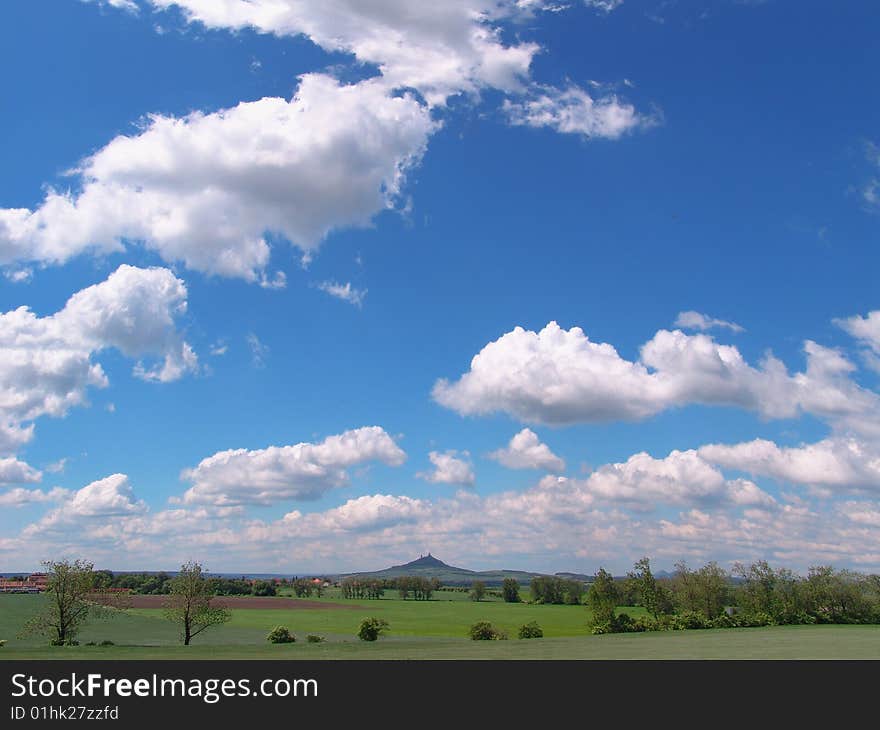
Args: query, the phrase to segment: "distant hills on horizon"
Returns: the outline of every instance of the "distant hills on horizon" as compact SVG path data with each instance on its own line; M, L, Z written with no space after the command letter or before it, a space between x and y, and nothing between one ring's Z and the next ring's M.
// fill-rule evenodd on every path
M230 578L243 577L253 579L265 579L321 576L337 580L352 577L384 579L392 579L404 576L418 576L439 579L444 586L469 586L475 580L483 581L488 586L500 586L505 578L513 578L522 585L526 585L535 577L555 577L586 582L591 582L595 576L572 572L545 573L506 569L478 571L450 565L435 557L429 553L407 563L393 566L381 570L344 573L257 573L244 571L240 572L205 572L209 576ZM115 574L134 573L143 573L147 574L166 573L173 576L178 571L136 570L113 570ZM0 572L0 577L12 575L28 574L29 570ZM666 571L656 571L655 578L671 577L672 574Z

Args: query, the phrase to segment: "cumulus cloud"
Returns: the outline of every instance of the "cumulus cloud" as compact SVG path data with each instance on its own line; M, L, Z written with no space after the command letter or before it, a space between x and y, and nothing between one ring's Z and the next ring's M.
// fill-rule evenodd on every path
M684 329L689 329L702 331L706 331L715 328L728 329L735 333L740 333L745 331L743 327L733 322L712 318L704 314L694 311L685 311L679 313L674 324L674 326Z
M392 88L415 88L432 104L443 104L449 95L475 92L487 86L509 92L520 89L539 46L533 43L504 44L499 23L520 13L523 8L514 0L447 0L443 2L414 4L408 0L378 0L368 3L357 0L341 0L331 3L306 3L299 0L227 0L223 3L200 0L149 0L156 9L180 8L189 20L211 28L235 30L249 28L279 36L305 36L326 51L352 54L359 63L377 66L387 84Z
M85 522L103 521L111 518L145 513L148 509L144 502L136 498L127 475L118 473L90 483L66 498L58 508L52 510L37 523L26 528L24 533L38 536L44 531L62 530Z
M176 328L176 319L186 310L186 286L167 269L155 268L145 269L122 265L103 282L75 293L58 313L41 318L25 306L0 315L0 452L14 450L32 437L34 419L46 415L61 417L72 407L85 404L88 387L107 387L108 380L100 364L93 362L91 357L110 347L137 361L133 372L138 377L165 382L176 379L197 368L196 356ZM143 364L145 356L157 361L155 365Z
M221 506L252 504L271 505L282 501L317 499L329 490L346 486L349 482L348 468L375 460L391 466L400 466L405 460L406 454L381 427L371 426L328 437L319 443L306 443L255 450L238 449L219 452L202 460L196 467L183 471L182 478L194 484L181 499L186 504L200 503Z
M343 285L335 281L323 281L316 286L321 290L334 297L360 308L367 293L367 289L355 289L349 281Z
M598 499L623 503L637 509L652 509L659 504L688 506L725 503L769 507L776 503L773 498L754 484L742 479L729 480L695 451L674 451L664 458L659 460L646 453L634 454L626 462L603 465L585 480L571 480L576 484Z
M595 98L582 88L573 85L563 89L545 86L535 86L528 97L520 101L505 100L503 109L512 124L534 127L548 127L560 133L577 134L589 138L617 139L629 132L654 122L638 114L632 105L622 102L614 95Z
M7 457L5 458L0 458L0 486L10 484L37 483L41 481L42 477L42 473L29 465L13 457Z
M713 463L729 469L734 469L758 476L769 477L777 481L845 489L866 489L880 491L880 451L874 444L853 438L837 437L795 447L781 447L771 441L760 439L733 445L712 444L701 447L698 451L700 456Z
M24 489L25 488L16 488L0 493L0 506L4 507L19 508L33 504L52 502L59 502L66 498L70 493L66 490L56 487L49 491Z
M526 428L514 435L506 448L499 449L488 455L492 459L511 469L541 469L553 472L560 472L565 470L565 462L551 451L550 447L540 441L537 435L531 430Z
M0 209L0 264L23 260L61 263L85 251L106 252L122 250L123 241L138 241L169 262L182 262L191 269L276 286L284 281L267 273L270 254L267 232L283 236L308 253L334 228L367 225L375 214L394 205L409 167L418 161L435 126L427 109L408 94L393 96L380 78L347 86L324 74L304 75L294 99L266 98L209 114L195 112L183 118L153 115L139 134L118 137L83 162L77 171L82 187L77 193L50 190L38 209Z
M459 452L455 450L448 450L442 453L435 451L429 452L429 459L434 468L432 472L417 472L418 477L432 483L454 484L468 486L473 486L475 482L475 474L467 451Z
M870 350L873 357L869 362L874 369L880 370L880 362L875 358L880 357L880 310L870 311L865 317L857 315L848 318L834 319L834 324L842 329Z
M578 326L566 331L553 321L538 333L518 327L486 346L471 361L470 370L453 383L443 378L434 385L433 396L438 403L465 416L502 412L530 423L561 424L643 419L673 407L695 404L742 407L768 418L789 418L807 412L828 420L838 427L880 434L880 396L861 387L848 377L855 367L838 352L807 340L804 346L807 362L806 371L790 375L782 362L768 353L757 368L747 363L736 347L720 344L707 335L661 330L642 347L637 362L622 358L611 344L592 342Z

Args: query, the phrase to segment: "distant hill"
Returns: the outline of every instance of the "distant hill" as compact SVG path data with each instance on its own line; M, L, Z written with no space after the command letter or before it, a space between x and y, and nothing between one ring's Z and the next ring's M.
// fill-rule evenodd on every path
M378 571L343 574L337 578L352 577L390 579L405 576L419 576L429 578L437 577L445 586L469 586L474 580L481 580L488 586L500 586L505 578L514 578L524 587L535 577L545 576L546 574L514 570L502 570L476 571L449 565L429 554L405 564L392 566ZM583 576L571 573L555 574L560 577L586 581L591 581L593 576Z

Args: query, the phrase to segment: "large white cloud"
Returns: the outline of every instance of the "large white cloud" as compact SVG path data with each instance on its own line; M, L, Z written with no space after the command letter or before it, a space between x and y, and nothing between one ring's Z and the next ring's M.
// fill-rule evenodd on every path
M405 453L381 427L365 427L328 437L319 443L306 443L255 450L238 449L219 452L202 460L196 467L184 471L181 477L194 484L183 496L183 502L189 504L203 503L218 506L230 506L246 504L273 504L281 501L316 499L330 489L346 486L349 482L348 467L375 461L398 467L406 458Z
M492 452L489 457L512 469L541 469L553 472L560 472L565 470L565 461L553 453L548 445L541 442L537 435L532 430L525 428L513 436L507 447Z
M107 348L116 348L126 356L137 360L134 373L140 377L163 382L176 379L197 368L197 358L175 326L176 319L186 310L186 286L167 269L155 268L145 269L122 265L103 282L75 293L58 313L41 318L25 306L0 315L0 452L13 450L30 439L33 432L32 420L45 415L62 417L71 407L84 404L89 387L104 387L109 383L101 365L91 360L94 355ZM140 358L148 358L156 362L144 364Z
M210 114L195 112L184 118L153 116L139 134L118 137L83 162L78 172L83 184L78 194L50 191L39 209L0 209L0 262L19 260L63 262L84 251L111 251L120 249L123 240L140 241L170 262L181 261L196 270L273 285L279 281L265 272L271 255L266 233L281 234L308 253L334 228L367 225L375 214L395 203L407 169L419 159L435 126L427 110L409 95L392 96L380 79L345 86L325 74L304 75L294 99L266 98Z
M816 443L792 447L781 447L771 441L760 439L733 445L712 444L701 447L698 451L703 458L724 468L740 470L757 476L765 476L780 481L804 485L823 486L839 488L880 490L880 449L870 442L852 438L839 437L825 439Z
M807 362L806 371L790 375L782 362L768 353L757 368L747 363L736 347L720 344L707 335L661 330L642 347L638 361L625 360L611 344L592 342L578 326L566 331L553 321L538 333L518 327L486 346L471 361L470 370L453 383L443 379L434 384L433 396L439 403L464 415L504 412L526 422L556 424L643 419L673 407L692 404L741 406L768 418L790 418L805 412L824 418L841 427L880 434L880 396L860 387L848 377L855 367L839 353L809 341L804 346Z

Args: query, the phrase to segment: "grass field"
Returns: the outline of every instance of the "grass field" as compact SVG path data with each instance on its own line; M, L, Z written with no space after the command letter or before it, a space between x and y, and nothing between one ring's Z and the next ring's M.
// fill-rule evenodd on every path
M359 602L365 610L302 610L262 609L234 610L230 623L208 630L189 647L179 645L176 627L165 620L159 609L137 609L89 624L82 632L80 642L111 640L116 647L49 647L42 637L16 638L23 622L40 608L41 596L0 596L0 636L9 642L0 652L0 659L295 659L655 659L722 658L880 659L880 626L803 626L596 636L587 636L588 609L578 606L548 606L462 601L459 594L439 592L439 600L420 602L391 599ZM369 614L383 617L391 623L391 634L372 644L359 641L354 634L361 619ZM484 618L507 630L512 638L508 641L474 642L464 638L468 625ZM277 624L287 625L300 639L293 645L272 645L265 641L266 633ZM524 641L515 639L517 626L535 619L544 629L546 639ZM327 637L326 644L305 644L306 633L319 633ZM347 605L352 604L332 597L321 600ZM639 609L626 609L636 615Z

